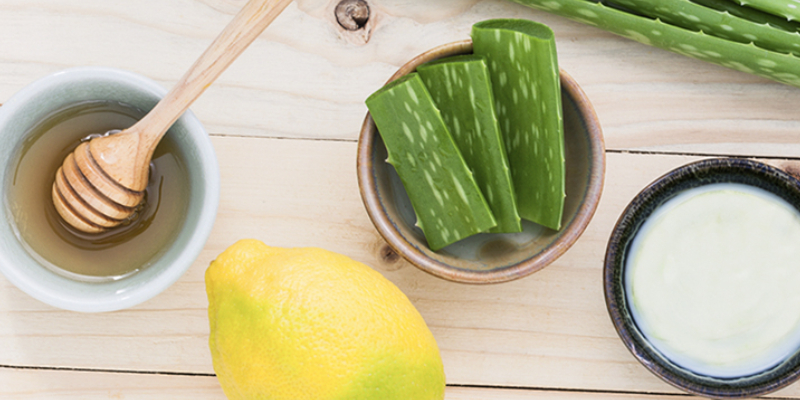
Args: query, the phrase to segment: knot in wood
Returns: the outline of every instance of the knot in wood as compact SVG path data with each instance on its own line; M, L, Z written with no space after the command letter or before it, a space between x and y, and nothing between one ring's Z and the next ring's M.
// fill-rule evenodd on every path
M800 179L800 164L798 164L794 162L787 162L785 163L779 166L779 167L789 174L798 179Z
M390 246L384 245L380 250L380 256L383 261L388 264L393 264L399 261L400 257Z
M370 14L369 6L365 0L343 0L335 7L335 13L338 23L347 30L354 31L361 29L367 24Z

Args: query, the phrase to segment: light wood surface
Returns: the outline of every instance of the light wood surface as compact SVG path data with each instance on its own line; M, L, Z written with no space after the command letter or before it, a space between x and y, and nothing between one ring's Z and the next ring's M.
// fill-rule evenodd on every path
M211 133L221 169L221 202L216 224L206 247L190 270L164 293L133 309L105 314L82 314L54 309L28 297L0 276L0 399L224 399L211 367L203 274L210 261L236 240L251 237L279 247L315 246L342 253L372 266L398 285L422 313L441 347L448 384L447 399L665 399L685 396L650 373L629 354L614 331L602 297L602 261L609 235L621 211L639 190L668 170L704 157L723 155L755 156L779 166L791 166L800 155L800 90L635 43L593 28L502 0L369 0L371 16L365 30L348 33L334 21L335 0L298 0L288 7L191 108ZM467 38L472 23L492 17L530 18L548 24L555 31L560 65L580 83L595 107L605 134L608 161L604 193L597 213L580 240L560 259L540 272L513 282L487 286L455 284L425 274L391 254L364 212L355 177L356 138L366 111L363 101L407 60L436 45ZM241 0L147 0L131 1L0 0L0 103L37 78L70 66L99 65L128 69L171 87L245 2ZM772 396L800 398L800 385L795 384Z

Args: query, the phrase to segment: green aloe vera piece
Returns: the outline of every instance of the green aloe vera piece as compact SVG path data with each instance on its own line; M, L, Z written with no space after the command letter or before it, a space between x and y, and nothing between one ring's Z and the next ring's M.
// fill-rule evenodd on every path
M777 52L800 55L800 32L790 32L774 28L766 24L759 24L710 8L700 5L688 0L660 0L656 2L649 0L613 0L613 2L635 10L642 14L691 30L700 31L722 38L744 43L753 43L760 47Z
M497 224L487 203L447 129L429 93L417 73L411 73L386 85L368 97L366 104L388 151L388 162L394 166L405 188L417 217L417 224L422 230L431 249L435 251L466 237L492 228Z
M800 20L800 0L734 0L741 5L746 5L759 10L781 17L785 18L790 21L796 20Z
M644 44L657 47L740 71L757 75L800 88L800 58L791 54L785 54L763 49L753 44L745 44L720 38L703 33L685 29L653 19L630 14L601 4L584 0L510 0L517 3L546 11L597 27Z
M472 55L463 55L433 61L417 67L418 72L440 111L443 119L490 207L498 225L489 232L520 232L522 228L518 212L505 149L501 138L494 107L494 99L487 64L483 57Z
M493 19L474 24L471 32L474 53L485 57L488 61L499 124L506 148L520 216L552 229L560 229L565 193L564 140L559 68L557 62L554 36L549 27L532 21L512 19Z
M721 11L727 12L732 15L760 24L767 24L773 27L782 29L790 32L794 32L800 30L800 25L795 21L788 21L787 19L770 14L750 7L737 4L729 0L691 0L692 2Z

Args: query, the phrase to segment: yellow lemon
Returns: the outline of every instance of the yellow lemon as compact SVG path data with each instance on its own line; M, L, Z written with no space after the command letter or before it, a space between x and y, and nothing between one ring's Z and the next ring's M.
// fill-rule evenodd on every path
M403 293L393 284L371 268L342 255L316 248L274 248L255 240L241 240L222 252L206 271L206 286L209 302L210 346L214 368L223 389L229 399L307 400L432 400L444 399L445 379L440 354L434 338L421 316Z

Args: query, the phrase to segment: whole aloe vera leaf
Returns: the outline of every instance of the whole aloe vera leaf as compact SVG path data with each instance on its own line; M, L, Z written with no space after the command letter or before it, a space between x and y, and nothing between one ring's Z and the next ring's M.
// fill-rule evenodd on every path
M430 248L435 251L466 237L492 228L497 224L487 203L465 163L420 77L414 72L386 85L368 97L366 104L388 151L388 162L394 166L405 188L417 217L417 224L422 230Z
M701 31L718 37L743 43L753 43L765 49L783 53L792 53L800 56L800 32L789 32L763 24L757 24L730 14L696 4L688 0L661 0L657 2L650 0L613 0L614 2L629 8L634 9L643 14L690 30Z
M489 231L494 233L520 232L522 228L504 145L500 133L494 106L494 99L487 64L483 57L472 55L463 55L433 61L417 67L417 71L428 89L467 165L473 173L479 187L484 195L497 222L497 226Z
M735 1L741 5L747 5L756 9L781 17L783 17L790 21L795 20L800 20L800 0L737 0Z
M560 229L565 195L564 143L560 80L554 36L549 27L533 21L513 19L495 19L476 23L472 29L473 50L475 54L487 57L499 123L509 161L520 216L551 229Z
M721 11L727 12L732 15L760 24L767 24L773 27L782 29L792 33L800 30L800 25L795 21L788 21L787 19L773 15L751 7L737 4L729 0L691 0L692 2Z
M791 54L785 54L763 49L752 44L745 44L720 38L703 33L685 29L653 19L629 14L601 4L583 0L510 0L517 3L546 11L588 24L639 42L740 71L757 75L800 88L800 58Z

